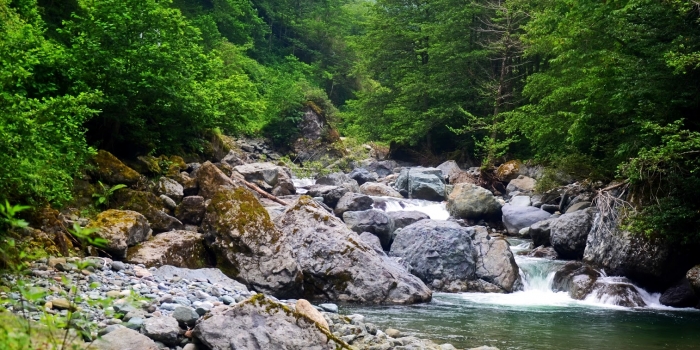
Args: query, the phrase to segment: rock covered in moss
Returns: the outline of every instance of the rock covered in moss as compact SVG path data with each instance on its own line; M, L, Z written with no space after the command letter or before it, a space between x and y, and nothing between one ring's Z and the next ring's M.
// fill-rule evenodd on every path
M405 304L429 301L432 295L429 289L416 277L387 257L379 255L372 247L360 239L358 235L347 228L342 221L326 211L311 198L303 195L296 203L274 221L283 233L288 246L296 253L296 258L304 274L304 293L308 299L326 299L349 302L383 304Z
M107 210L97 215L96 219L88 227L99 229L96 234L100 237L108 241L103 249L117 258L126 258L127 248L135 245L148 239L152 233L148 221L144 216L137 212L129 210Z
M217 266L226 274L243 282L253 289L281 297L294 297L299 295L301 291L302 274L290 246L286 243L282 234L272 223L266 210L248 190L240 187L235 189L223 187L213 194L202 225L207 242L217 257Z
M109 184L120 184L131 185L137 183L142 176L137 172L123 163L117 158L109 152L100 149L92 160L92 161L95 166L92 172L97 178Z
M348 345L338 338L333 336L328 330L304 314L293 311L286 306L259 295L241 303L230 307L217 307L213 309L208 317L202 319L194 329L193 335L207 347L213 350L246 349L273 349L324 350L349 349Z
M209 255L204 246L203 236L196 232L178 230L162 233L155 236L151 239L128 249L127 261L136 264L143 264L149 267L167 265L171 265L179 267L195 269L210 266Z
M148 220L152 229L156 232L165 232L175 230L180 230L184 229L184 225L177 219L167 214L164 210L164 204L162 200L154 194L150 192L141 191L137 191L129 189L124 189L115 193L115 203L117 207L124 209L136 211L144 215Z
M296 312L304 315L314 322L318 325L327 330L329 330L329 326L327 322L319 311L305 299L298 299L295 305L295 310Z
M207 199L211 198L221 187L233 188L237 187L236 183L213 164L207 161L194 173L196 178L199 189L199 195Z

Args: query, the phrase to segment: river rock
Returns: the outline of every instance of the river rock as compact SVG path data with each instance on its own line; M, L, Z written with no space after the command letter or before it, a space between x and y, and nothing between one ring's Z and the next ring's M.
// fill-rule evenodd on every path
M552 246L557 252L560 257L564 259L582 259L586 245L587 238L592 226L595 214L595 209L590 208L588 209L574 212L562 215L551 224L551 232L550 241Z
M335 207L342 196L349 192L353 192L344 187L340 186L324 185L313 185L308 190L307 194L312 197L319 197L323 198L323 203L331 208Z
M176 181L167 177L163 176L156 182L155 186L155 190L158 195L165 195L177 201L181 200L184 195L184 189L182 185Z
M523 228L528 227L540 221L545 220L551 217L551 214L536 207L521 207L507 204L502 207L502 220L507 229L508 233L512 234L516 234Z
M532 178L523 175L519 175L516 179L511 180L506 188L507 195L514 192L518 192L522 194L529 194L533 193L536 185L536 180Z
M349 229L357 233L369 232L375 234L380 240L383 249L388 251L393 240L394 224L388 214L380 210L374 209L359 211L346 211L343 215L343 220Z
M141 328L141 332L146 336L156 341L162 342L164 344L170 346L174 346L178 344L178 337L180 329L178 325L178 321L174 318L169 316L163 316L159 317L151 317L145 319Z
M491 192L481 187L468 183L460 183L455 186L447 201L447 208L451 216L458 218L477 221L482 219L489 220L498 218L501 214L501 205L496 199Z
M192 269L182 268L166 265L158 268L152 272L154 276L162 278L166 280L171 280L176 277L193 281L206 281L212 284L216 285L236 291L243 292L249 292L246 286L232 279L224 274L218 268L210 268Z
M497 168L495 173L499 180L504 182L508 182L517 178L520 174L521 167L523 167L523 163L519 160L512 160L502 164Z
M298 296L301 290L302 273L294 258L294 254L290 247L284 240L284 236L271 221L268 213L253 195L246 189L240 187L235 189L221 188L214 194L208 207L202 227L208 244L215 254L217 261L217 267L229 276L245 283L253 289L284 298Z
M558 255L556 251L551 247L547 247L540 245L528 253L529 258L530 257L543 258L547 259L554 260L558 259Z
M138 212L145 216L149 223L151 229L155 232L165 232L175 230L183 230L184 226L181 221L165 213L163 201L151 192L139 191L128 189L124 189L115 193L115 202L118 207L126 210L130 210Z
M377 173L380 178L386 177L394 173L394 169L398 167L397 161L389 160L383 161L374 161L365 167L371 172Z
M579 261L570 261L555 273L552 284L553 291L558 292L567 292L572 299L583 300L592 291L593 287L599 276L599 273L590 266Z
M370 196L382 196L387 197L404 198L400 193L390 186L379 183L369 182L365 182L360 188L360 193Z
M181 203L177 207L175 210L175 216L184 223L194 225L199 225L203 219L206 209L204 197L200 196L188 196L183 198Z
M352 179L347 175L340 172L336 172L316 179L316 185L322 185L337 186L345 188L351 192L359 192L359 185L356 180Z
M686 277L696 294L700 296L700 265L696 265L687 271L686 276Z
M334 212L337 216L342 217L343 213L350 211L362 211L371 209L374 202L369 196L351 192L348 192L340 198L334 210Z
M358 184L361 185L368 182L376 182L378 179L378 173L373 173L364 168L357 168L348 174L349 177L357 181Z
M109 152L103 150L99 150L92 160L94 166L92 169L91 174L100 180L108 184L113 185L121 184L128 185L132 185L137 183L141 177L139 173L127 166Z
M694 307L698 305L699 298L694 291L688 279L687 278L683 278L666 290L660 297L659 302L663 305L674 307Z
M244 176L245 180L252 183L265 190L270 191L277 185L279 178L279 166L272 163L267 162L265 163L255 163L236 166L232 169L238 173Z
M158 346L154 341L134 330L122 326L106 334L92 344L95 349L104 350L159 350Z
M167 265L188 268L200 268L212 265L204 244L203 236L197 232L187 231L171 231L164 233L158 234L151 239L128 249L128 252L126 261L135 264L143 264L148 267Z
M392 304L406 304L431 300L431 292L421 281L390 259L379 254L370 246L362 241L357 234L348 229L344 223L324 210L308 196L303 196L282 215L276 219L275 223L283 233L288 246L296 253L296 258L304 273L305 294L307 299L325 299L348 302Z
M98 229L97 234L99 237L108 240L103 249L107 252L120 259L126 257L127 252L127 248L135 245L148 239L152 233L148 221L144 216L137 212L129 210L109 210L99 213L94 221L88 227Z
M198 194L206 199L210 199L222 187L233 188L240 187L230 177L225 174L215 165L208 161L200 166L193 174L197 180L197 184L199 188L199 192Z
M419 211L397 211L393 212L387 212L387 214L391 219L394 223L394 228L396 229L403 228L421 220L430 219L429 215Z
M476 270L476 277L497 286L508 293L522 289L522 283L519 272L519 268L516 263L508 242L504 238L490 236L487 229L482 226L474 226L472 241L477 253Z
M529 234L535 246L550 246L551 244L550 238L551 234L551 224L557 220L557 218L552 218L545 220L539 221L531 225L529 229Z
M385 254L380 242L379 237L369 232L364 232L360 234L360 239L367 244L377 252L378 254L383 255Z
M176 306L173 312L172 316L178 323L180 327L185 328L194 327L195 323L199 318L199 314L192 308L184 305Z
M294 312L286 306L261 296L257 296L233 306L216 307L211 311L210 316L201 320L194 329L193 335L208 348L214 350L247 349L285 349L332 350L349 346L338 338L334 337L325 329L303 313Z
M298 299L295 305L295 310L296 312L304 315L314 322L319 326L329 331L329 326L327 322L321 313L305 299Z
M652 240L644 236L617 229L606 229L608 217L598 213L593 227L588 236L583 258L584 261L604 269L608 275L627 276L644 286L653 290L663 290L680 279L697 258L697 253L693 250L684 249L660 241Z
M510 200L510 204L514 206L527 207L531 205L531 200L529 196L515 196Z
M441 169L433 168L404 168L399 175L394 186L396 190L410 198L438 201L444 200L445 196L445 184Z
M452 282L465 283L476 278L476 262L478 258L478 252L472 244L472 238L474 234L474 228L465 228L454 222L431 220L422 220L404 228L397 234L391 247L390 255L400 258L410 266L410 272L426 283L444 289Z
M642 307L646 306L646 303L641 296L637 288L629 279L622 277L600 277L595 283L592 288L589 298L605 303L619 306L630 307Z
M452 180L458 176L462 171L458 165L454 160L449 160L442 163L435 168L442 170L443 177L448 183L452 183Z
M574 204L568 207L565 212L567 214L571 213L588 208L591 206L591 202L587 201L583 201Z

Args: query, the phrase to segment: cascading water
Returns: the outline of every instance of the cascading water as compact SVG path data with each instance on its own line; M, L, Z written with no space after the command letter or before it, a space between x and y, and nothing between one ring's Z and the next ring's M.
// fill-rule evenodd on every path
M382 197L386 212L405 211L417 211L425 213L433 220L446 220L449 218L449 214L446 209L446 202L434 202L425 200L409 199L399 199L391 197Z

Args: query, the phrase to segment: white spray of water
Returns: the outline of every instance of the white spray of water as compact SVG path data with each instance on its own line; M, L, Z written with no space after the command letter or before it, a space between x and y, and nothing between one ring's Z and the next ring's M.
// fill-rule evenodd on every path
M424 200L410 199L401 200L391 197L382 197L386 199L386 212L407 211L417 211L425 213L433 220L446 220L450 217L447 211L445 202L436 202Z

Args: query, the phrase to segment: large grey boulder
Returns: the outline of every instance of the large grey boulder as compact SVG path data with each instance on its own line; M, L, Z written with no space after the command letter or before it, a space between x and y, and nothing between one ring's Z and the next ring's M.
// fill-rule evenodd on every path
M365 232L369 232L374 234L379 238L383 248L389 250L393 238L394 224L388 214L380 210L374 209L368 209L370 210L358 211L346 211L343 215L343 220L349 229L359 234Z
M103 336L92 344L91 348L102 350L158 350L160 349L156 343L151 339L134 330L121 326Z
M154 317L146 318L141 328L141 332L146 336L156 341L162 342L164 344L170 346L178 345L178 337L180 330L178 322L175 318L168 316L164 316L160 317Z
M396 229L403 228L421 220L430 219L428 215L422 212L418 211L396 211L394 212L387 212L387 215L391 218L394 223L394 228Z
M398 167L397 161L389 160L383 161L374 161L365 167L371 172L377 173L380 178L383 178L394 173L394 169Z
M338 338L333 336L329 331L305 314L293 311L285 305L276 302L262 296L256 296L248 300L230 307L224 306L214 308L208 317L201 320L194 329L193 335L209 349L214 350L247 349L324 350L333 350L341 348L348 348L347 344Z
M176 266L164 265L152 271L153 276L159 277L165 280L170 280L176 277L193 281L208 282L216 286L226 288L234 291L249 292L246 286L228 277L217 268L209 268L193 269L174 267Z
M149 224L147 220L144 216L137 212L129 210L109 210L99 213L96 218L90 223L89 228L94 228L98 230L96 234L107 241L103 249L117 259L121 259L127 256L127 248L148 240L152 232Z
M401 194L393 188L387 185L379 183L367 182L360 186L360 193L371 196L382 196L387 197L404 198Z
M607 216L598 213L594 222L594 226L589 233L583 257L583 261L605 270L608 275L626 276L646 287L655 290L663 290L682 277L684 273L697 259L697 252L670 245L666 243L648 238L640 234L635 234L615 228L607 229Z
M512 292L522 289L522 283L519 272L519 268L516 263L508 242L504 238L491 237L485 227L481 226L476 226L472 228L474 235L472 241L477 253L476 270L476 277L499 287L506 292Z
M595 214L595 210L592 208L591 208L562 215L551 224L551 232L550 241L552 246L558 254L560 258L567 259L581 259L583 256L588 235L592 227Z
M362 211L371 209L374 202L369 196L351 192L348 192L340 198L333 212L338 216L342 217L343 213L350 211Z
M533 224L529 227L529 234L534 246L551 246L550 236L551 238L551 227L552 223L558 219L556 218L552 218L540 221Z
M481 187L468 183L462 183L455 185L447 200L447 209L452 217L475 221L482 220L491 220L500 217L501 213L501 206L491 192Z
M506 191L509 195L513 192L518 192L522 194L529 194L533 193L537 182L535 179L523 175L519 175L516 179L511 180L506 187Z
M371 172L364 168L357 168L348 174L348 178L349 177L357 181L358 184L361 185L368 182L375 182L379 179L377 173Z
M476 279L478 252L472 244L473 228L465 228L454 222L430 220L421 220L402 229L396 236L391 248L390 255L401 259L410 266L410 272L420 278L421 280L439 290L447 290L452 283L466 284Z
M342 186L324 185L312 185L308 190L307 194L312 197L319 197L323 198L323 203L331 208L335 207L342 196L351 191L347 188Z
M291 180L291 175L287 169L269 162L263 163L254 163L236 166L232 169L237 173L244 177L245 180L255 184L259 187L278 196L295 194L295 188Z
M128 249L127 257L126 261L135 264L143 264L147 267L170 265L187 268L199 268L210 266L212 262L204 244L203 235L197 232L185 231L172 231L164 233L158 234L151 239Z
M643 307L647 305L637 287L628 279L624 277L601 277L596 280L589 295L592 299L604 301L609 304L627 307Z
M675 307L697 307L699 299L687 278L683 278L662 293L660 297L659 302L663 305Z
M452 179L456 178L462 171L458 165L454 160L449 160L442 163L435 168L442 170L441 171L444 178L448 183L452 183Z
M347 189L351 192L359 192L359 185L356 180L352 179L347 175L340 172L336 172L316 179L316 184L321 185L338 186L343 187Z
M518 233L521 229L528 227L540 221L548 219L553 215L536 207L520 207L507 204L502 207L502 220L507 229L508 233L514 234Z
M398 192L410 198L422 199L436 201L442 201L445 197L445 184L443 175L441 170L436 168L404 168L399 175L394 186Z
M165 195L177 201L181 200L184 195L184 188L181 184L174 180L167 177L163 176L156 182L155 186L155 190L157 194L161 195Z
M275 220L275 224L283 232L286 245L296 253L296 258L304 274L304 292L306 299L317 299L361 303L388 304L405 304L429 301L432 293L420 280L387 257L382 256L337 218L328 213L309 197L303 196L282 215Z
M217 265L225 274L242 282L254 290L271 294L280 297L295 297L300 294L302 287L302 274L299 266L295 260L293 251L285 239L284 234L278 230L271 221L268 213L253 195L244 188L222 188L212 196L202 227L206 241L216 256Z
M599 276L599 273L590 266L579 261L570 261L556 272L553 279L552 286L553 291L558 292L567 292L572 299L582 300L591 293L593 287Z
M183 198L181 203L177 207L175 210L175 216L184 223L194 225L199 225L203 219L206 210L205 201L203 197L199 196L188 196Z

